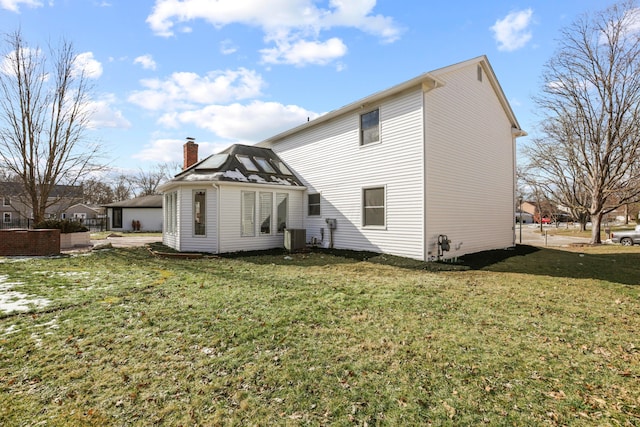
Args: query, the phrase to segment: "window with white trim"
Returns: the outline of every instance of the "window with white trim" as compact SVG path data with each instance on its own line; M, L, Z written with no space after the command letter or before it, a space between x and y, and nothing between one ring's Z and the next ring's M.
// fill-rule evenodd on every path
M177 192L173 192L165 194L165 231L168 233L175 233L177 228Z
M195 190L193 193L193 205L194 209L193 213L194 225L194 235L199 236L206 236L206 190Z
M321 213L321 198L319 193L314 193L316 194L308 194L308 216L319 216Z
M9 212L4 212L3 215L3 222L6 223L10 223L12 219L11 217L11 213Z
M287 226L288 216L288 193L276 193L277 217L277 233L283 233Z
M363 189L363 226L378 226L385 227L385 187L374 187L372 188L367 188Z
M255 236L255 192L242 191L241 196L241 236L246 237Z
M10 197L3 197L3 206L10 206L11 204Z
M273 193L269 192L259 192L260 206L260 234L266 235L271 234L272 226L273 200Z
M373 143L379 142L380 138L379 121L379 109L376 109L363 114L360 117L360 145L365 145Z

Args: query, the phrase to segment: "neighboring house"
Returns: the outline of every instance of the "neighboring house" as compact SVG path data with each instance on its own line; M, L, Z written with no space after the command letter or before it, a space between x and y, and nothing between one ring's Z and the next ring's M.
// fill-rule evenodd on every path
M221 157L212 156L191 167L191 140L185 144L185 170L162 187L165 199L165 225L163 239L166 244L182 251L226 252L283 246L283 241L275 225L277 201L287 196L286 227L306 229L306 242L338 248L379 252L429 261L442 256L450 258L485 250L509 247L515 245L515 139L526 134L520 127L486 57L483 56L433 71L360 100L257 144L253 149L271 149L263 152L249 152L240 145L222 153L226 161L245 162L249 158L252 170L223 163ZM284 170L278 166L282 164L291 175L289 186L280 182ZM204 211L205 236L197 232ZM262 225L268 219L272 224L263 232ZM233 181L219 181L224 175ZM268 159L265 166L257 159Z
M90 205L82 203L78 203L66 209L62 216L63 219L71 219L82 220L102 218L105 217L105 208L100 206L94 205Z
M22 184L15 182L0 182L0 211L2 223L0 227L26 227L30 225L33 214L31 206ZM68 207L81 201L83 197L81 186L55 185L50 193L47 202L49 205L45 212L46 218L62 218L63 213Z
M161 231L163 227L162 195L149 195L104 205L107 211L107 216L109 219L109 229L115 231L134 231L136 228L135 224L139 222L139 230L144 231Z

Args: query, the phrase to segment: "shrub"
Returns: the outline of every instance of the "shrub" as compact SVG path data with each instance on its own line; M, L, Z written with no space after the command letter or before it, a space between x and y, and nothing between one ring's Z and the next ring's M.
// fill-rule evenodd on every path
M36 229L60 229L62 233L66 233L85 232L90 230L80 223L75 221L50 219L39 222L33 226Z

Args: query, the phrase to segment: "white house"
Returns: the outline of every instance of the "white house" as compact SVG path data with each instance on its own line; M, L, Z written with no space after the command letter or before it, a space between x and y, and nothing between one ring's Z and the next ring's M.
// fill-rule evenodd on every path
M108 229L115 231L159 231L163 229L163 222L162 195L149 195L104 205L107 210L107 215L109 219Z
M283 246L279 235L261 236L258 228L247 234L247 223L259 224L262 219L275 214L273 201L280 191L288 197L287 227L306 229L306 242L339 248L380 252L423 260L454 257L485 250L509 247L515 245L515 139L526 134L520 127L486 57L480 57L432 71L338 109L259 143L254 148L270 149L270 164L282 164L299 183L287 185L273 184L281 172L257 168L262 180L240 179L222 184L214 178L230 171L210 158L200 163L211 162L210 179L198 179L196 184L188 180L186 170L163 187L165 206L164 243L179 250L225 252ZM193 227L199 203L206 203L205 227L215 230L215 238L198 239ZM262 192L273 193L264 206L259 202ZM175 227L168 227L167 215L175 215ZM226 155L238 159L239 154L229 151ZM200 190L205 191L205 198L198 199Z

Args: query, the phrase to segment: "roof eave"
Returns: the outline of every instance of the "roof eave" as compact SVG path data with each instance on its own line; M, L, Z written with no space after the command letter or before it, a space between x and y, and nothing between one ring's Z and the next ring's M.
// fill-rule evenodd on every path
M412 88L421 86L423 91L431 90L445 85L444 81L440 80L430 72L428 72L385 90L378 92L325 114L315 119L264 140L254 145L264 147L270 144L300 131L306 128L315 126L347 113L365 108L377 103L381 100Z

